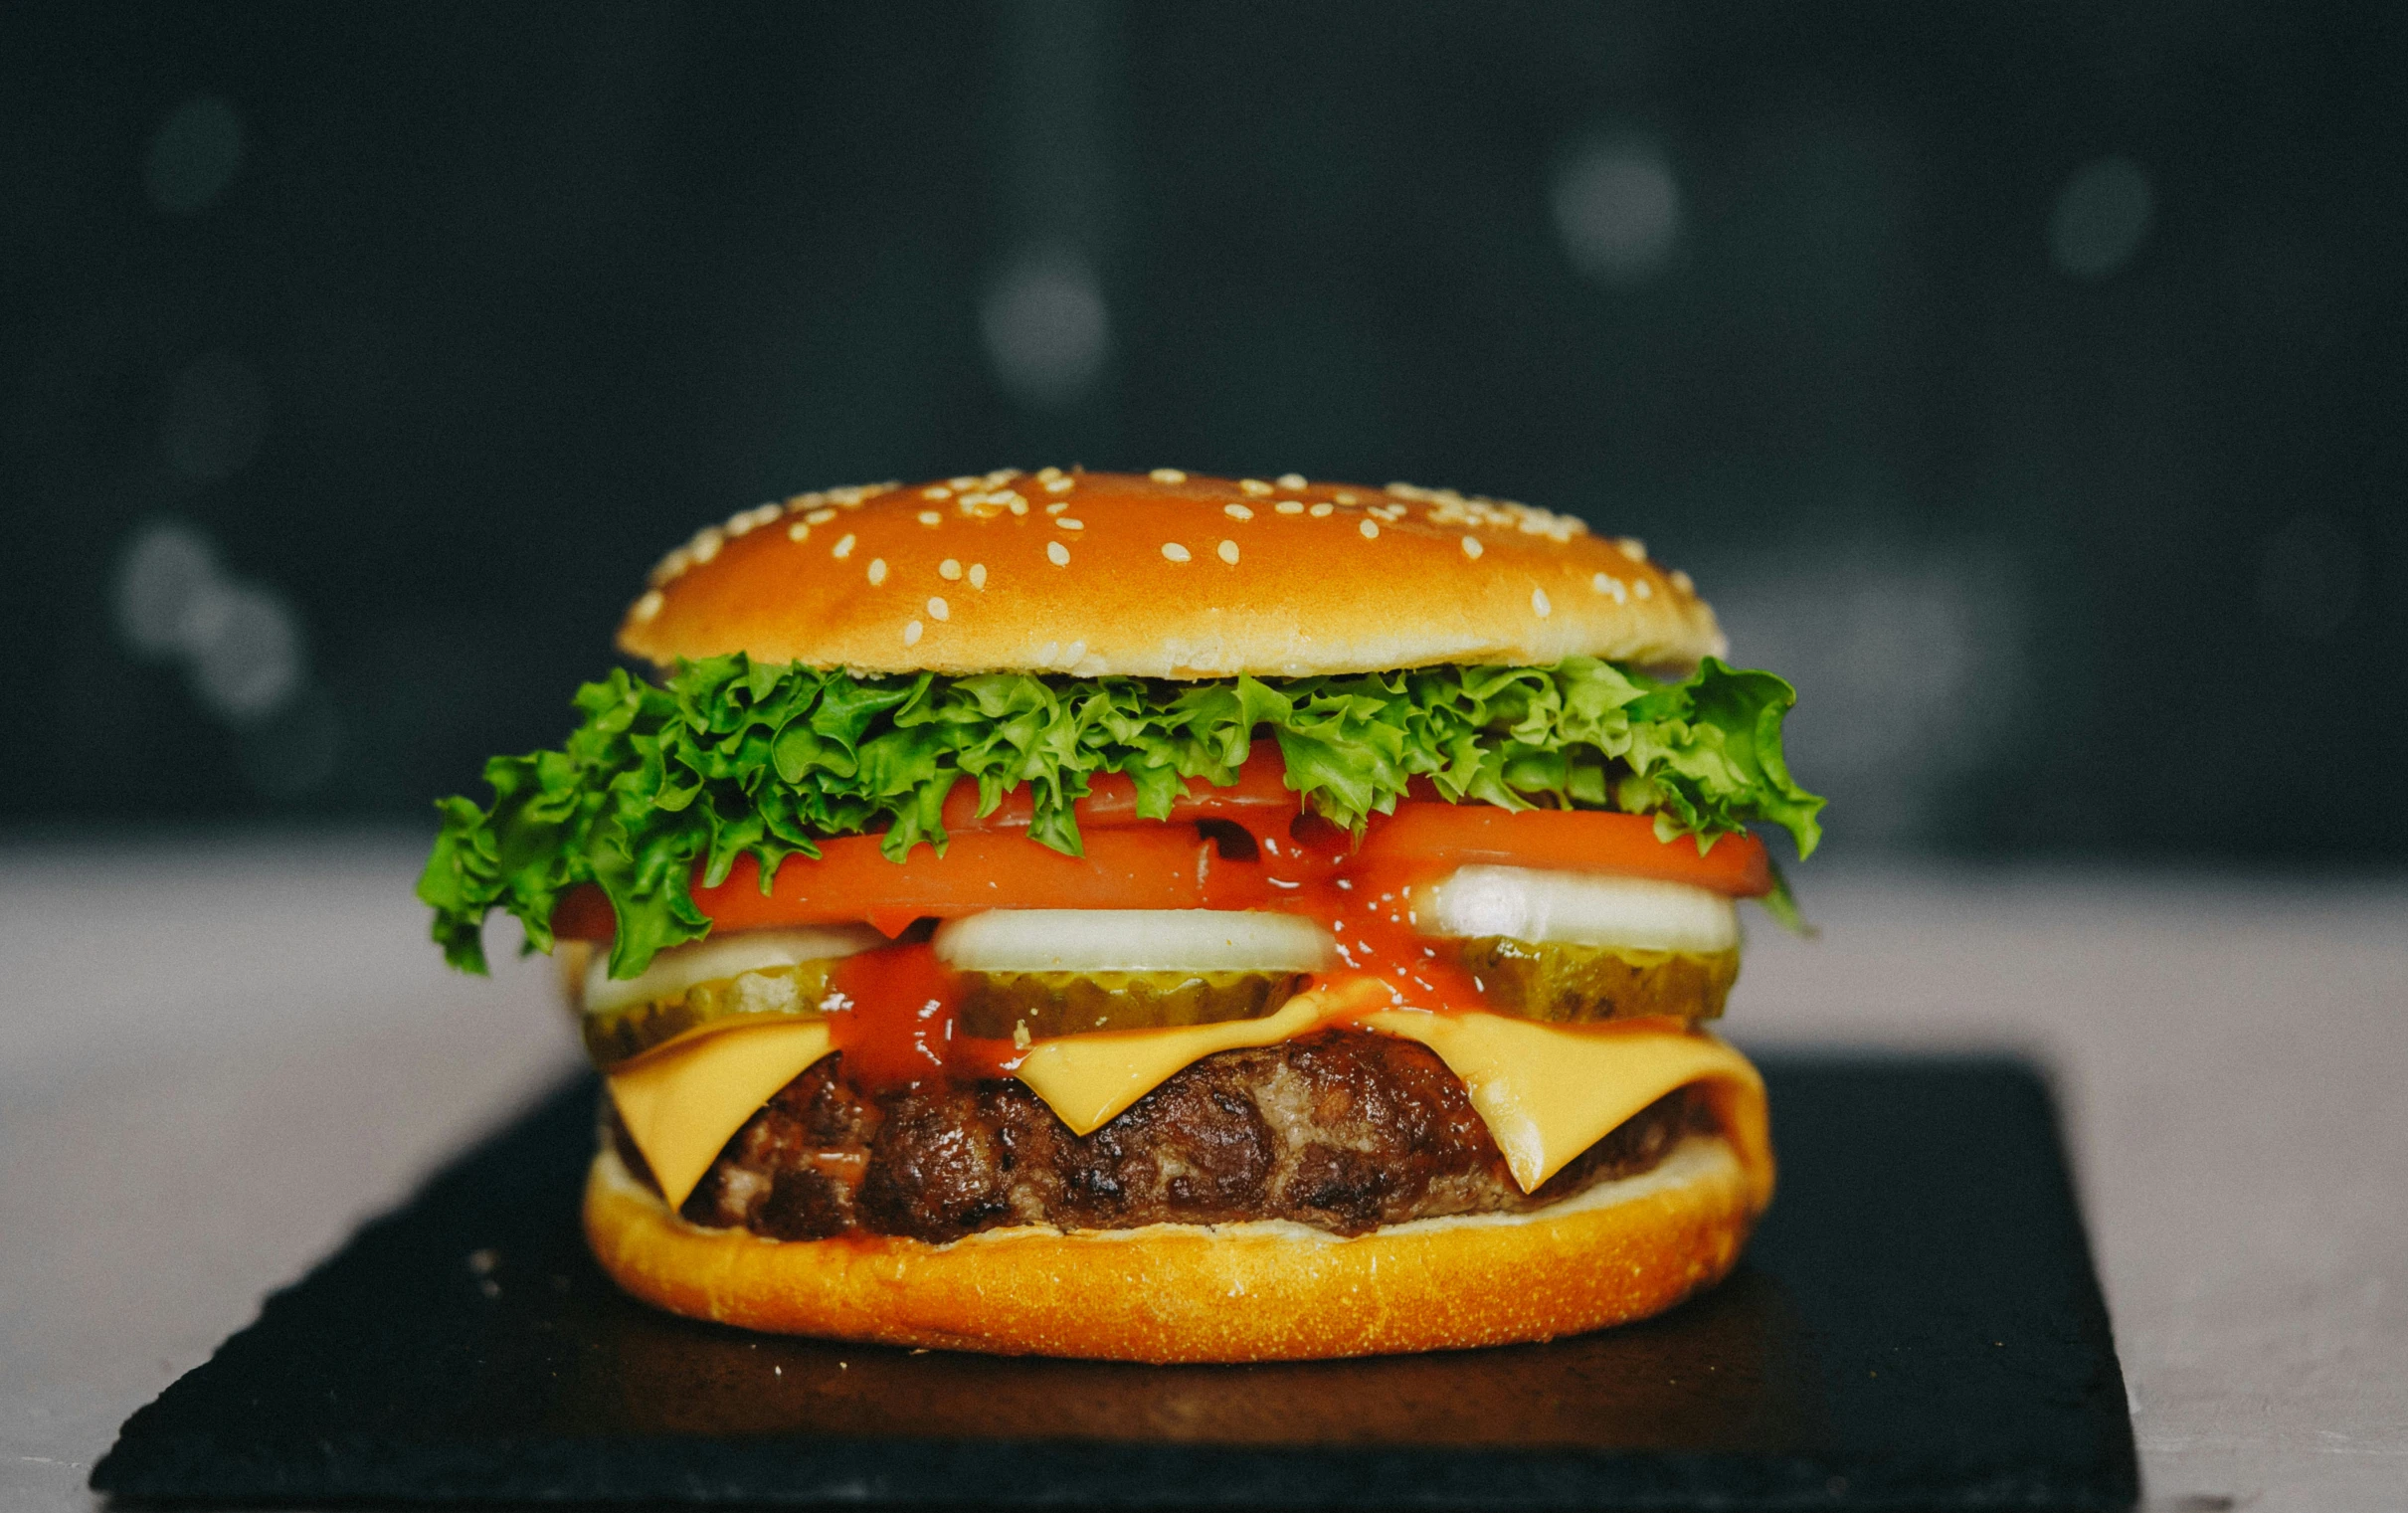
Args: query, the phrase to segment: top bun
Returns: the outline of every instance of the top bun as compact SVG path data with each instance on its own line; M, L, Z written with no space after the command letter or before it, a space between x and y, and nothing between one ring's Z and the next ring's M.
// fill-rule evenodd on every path
M741 652L759 661L891 672L1034 671L1185 679L1353 673L1447 662L1545 664L1575 655L1649 666L1687 666L1726 648L1714 617L1683 573L1659 570L1636 540L1598 540L1571 516L1442 489L1201 477L1166 469L1142 475L1044 470L1032 475L1007 471L908 487L890 484L835 489L762 505L702 531L662 561L620 628L619 647L655 664Z

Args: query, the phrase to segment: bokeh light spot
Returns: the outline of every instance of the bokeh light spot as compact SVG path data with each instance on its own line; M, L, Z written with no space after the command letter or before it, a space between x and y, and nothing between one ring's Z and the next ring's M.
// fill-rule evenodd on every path
M2153 220L2153 193L2147 174L2129 158L2109 155L2078 168L2061 189L2049 218L2048 239L2052 266L2069 277L2090 280L2103 279L2124 266L2143 243Z
M117 628L131 651L148 660L182 662L196 698L216 717L236 725L251 725L281 710L303 691L308 680L305 639L297 617L280 594L258 584L222 574L213 545L195 528L176 521L153 521L139 528L119 558L112 596Z
M1061 409L1078 400L1098 375L1110 349L1110 312L1091 266L1072 249L1056 245L1025 248L997 275L981 304L980 319L989 357L999 382L1016 401L1033 409Z
M195 693L214 713L236 724L256 720L280 708L299 688L304 670L300 631L283 599L257 585L229 581L212 587L196 600L190 619L190 671Z
M1621 134L1590 138L1566 157L1556 175L1551 193L1558 230L1568 258L1585 274L1609 284L1642 283L1659 272L1676 246L1682 229L1682 199L1675 174L1660 147L1643 136Z
M155 521L138 530L119 559L112 598L118 632L132 652L150 660L179 656L185 647L187 622L200 598L215 587L219 572L213 548L198 531L177 521Z

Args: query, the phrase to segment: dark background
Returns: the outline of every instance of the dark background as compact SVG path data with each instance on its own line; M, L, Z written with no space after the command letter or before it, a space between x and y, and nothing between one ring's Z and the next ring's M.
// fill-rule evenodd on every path
M1749 662L1801 685L1791 753L1844 847L2268 860L2396 860L2408 836L2394 765L2408 739L2408 511L2403 511L2408 8L2395 6L1126 5L10 7L0 18L0 624L2 824L30 827L419 817L493 752L553 743L649 562L704 521L811 486L1053 463L1450 484L1576 512L1694 571Z

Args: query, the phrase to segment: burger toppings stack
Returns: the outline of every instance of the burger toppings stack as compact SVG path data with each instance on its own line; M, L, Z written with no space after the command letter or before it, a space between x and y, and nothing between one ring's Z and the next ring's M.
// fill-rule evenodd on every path
M1796 918L1756 823L1812 851L1821 802L1791 780L1780 749L1789 685L1722 662L1723 637L1686 577L1556 513L1441 489L1050 470L815 492L741 513L668 554L621 628L621 648L658 670L587 684L563 748L489 762L490 804L451 798L419 890L454 965L482 970L481 925L498 907L568 967L583 1040L608 1088L585 1214L596 1254L625 1287L662 1306L756 1327L903 1344L1152 1360L1241 1360L1357 1354L1545 1338L1656 1312L1726 1273L1772 1185L1761 1081L1710 1031L1740 970L1739 899Z

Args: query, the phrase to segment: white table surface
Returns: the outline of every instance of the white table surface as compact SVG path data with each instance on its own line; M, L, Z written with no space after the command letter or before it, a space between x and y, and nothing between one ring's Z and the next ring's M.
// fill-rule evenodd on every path
M2053 1067L2128 1380L2150 1509L2397 1509L2408 1500L2408 877L2313 882L2070 869L1806 868L1799 880L1823 938L1803 945L1760 926L1728 1029L1753 1042L2024 1048ZM574 1063L543 961L507 964L488 982L443 970L408 890L421 853L416 839L372 835L163 847L15 845L0 857L0 1508L91 1510L85 1479L123 1418L254 1316L259 1300Z

